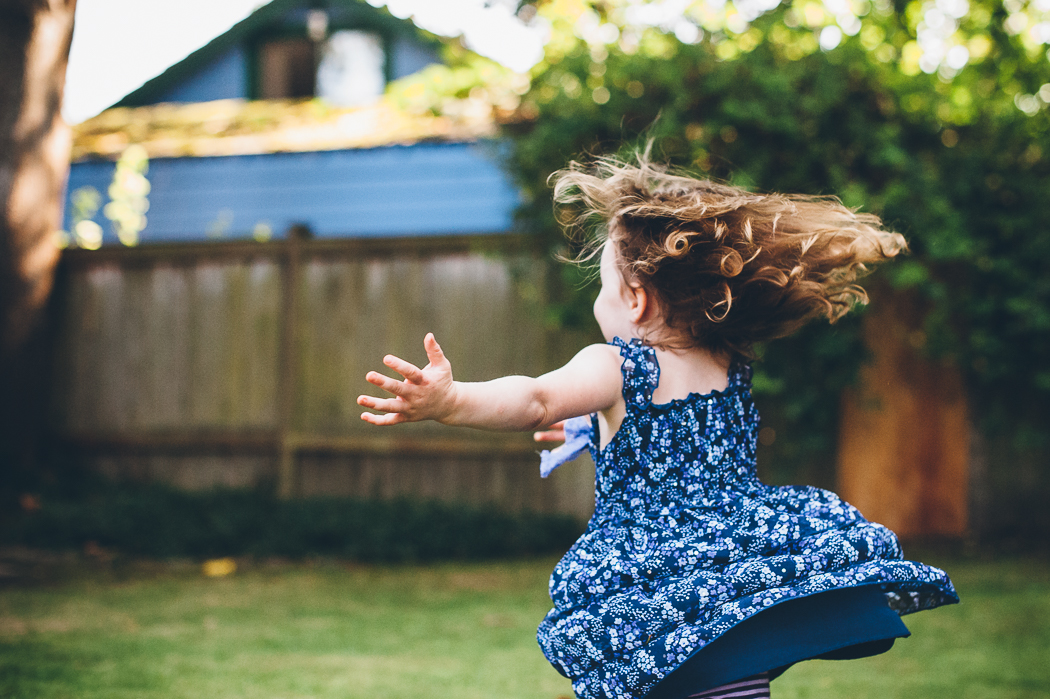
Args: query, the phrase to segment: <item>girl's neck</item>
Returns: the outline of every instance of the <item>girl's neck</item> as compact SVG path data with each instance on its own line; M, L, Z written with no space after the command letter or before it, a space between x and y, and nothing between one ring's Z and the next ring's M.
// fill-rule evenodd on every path
M691 393L705 394L726 389L728 385L728 371L730 363L730 356L722 354L715 354L704 348L676 349L662 349L658 347L655 350L660 369L660 382L653 395L653 403L660 404L688 397Z

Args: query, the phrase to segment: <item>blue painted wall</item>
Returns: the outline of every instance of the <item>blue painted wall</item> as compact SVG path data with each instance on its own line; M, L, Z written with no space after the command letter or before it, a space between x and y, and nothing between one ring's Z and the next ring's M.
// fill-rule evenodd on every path
M395 80L415 73L432 64L437 64L443 62L435 49L407 39L399 37L393 41L388 60L391 64L390 74Z
M499 145L493 142L475 143L436 143L354 150L199 158L168 158L151 160L147 177L151 183L146 229L141 234L141 243L209 240L219 229L225 239L250 237L255 226L262 222L281 238L292 224L304 223L319 237L364 237L492 233L510 231L519 194L497 163ZM102 193L104 206L115 164L108 161L87 161L72 164L67 192L90 185ZM105 229L105 244L116 244L116 238L100 210L95 219ZM67 193L65 227L69 229L71 212Z
M191 103L233 98L248 99L248 62L246 51L240 47L235 47L220 55L216 60L181 83L175 86L162 95L158 102L178 102Z

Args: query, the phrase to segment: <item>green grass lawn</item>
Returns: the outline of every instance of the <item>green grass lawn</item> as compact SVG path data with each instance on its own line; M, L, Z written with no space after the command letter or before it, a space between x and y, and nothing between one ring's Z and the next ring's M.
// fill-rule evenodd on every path
M363 698L374 699L463 698L552 699L571 696L571 687L545 662L534 641L535 626L547 610L546 579L554 560L387 567L320 562L312 564L248 565L226 578L205 578L196 565L129 563L101 568L75 564L61 582L9 585L0 589L0 697L152 698L167 697ZM796 666L773 684L774 697L804 699L1050 697L1050 563L1043 561L978 562L930 557L929 562L946 567L958 586L964 604L907 617L914 635L883 656L856 661L815 661Z

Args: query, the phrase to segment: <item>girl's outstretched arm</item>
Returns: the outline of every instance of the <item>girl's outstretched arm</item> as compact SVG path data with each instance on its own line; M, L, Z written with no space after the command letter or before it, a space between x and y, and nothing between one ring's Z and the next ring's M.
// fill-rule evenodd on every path
M504 431L534 430L566 418L607 410L622 400L621 356L611 345L592 345L583 349L566 366L539 377L510 376L479 383L464 383L453 380L451 366L433 335L429 333L423 342L429 362L423 369L389 354L384 359L384 364L403 376L403 381L372 371L365 376L367 381L391 394L393 398L380 398L364 395L358 397L357 403L380 414L364 412L361 419L376 425L389 425L430 419L446 424Z

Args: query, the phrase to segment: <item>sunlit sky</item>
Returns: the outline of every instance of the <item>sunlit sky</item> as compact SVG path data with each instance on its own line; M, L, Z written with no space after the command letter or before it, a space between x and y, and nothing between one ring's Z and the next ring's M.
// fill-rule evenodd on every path
M266 4L265 0L79 0L68 69L63 114L70 123L77 123L98 113L223 32L258 8ZM374 0L368 0L374 6L387 6L394 16L412 19L420 26L434 33L449 36L462 36L469 47L516 70L526 70L542 57L542 30L524 26L512 13L513 0Z

